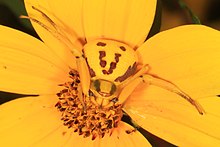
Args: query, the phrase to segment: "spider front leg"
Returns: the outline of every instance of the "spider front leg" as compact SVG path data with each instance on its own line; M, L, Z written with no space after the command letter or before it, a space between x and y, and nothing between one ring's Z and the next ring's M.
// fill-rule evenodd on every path
M82 90L83 94L86 96L90 95L89 94L90 82L90 75L87 63L84 55L83 54L80 56L76 56L76 60L77 70L79 73L80 83Z
M74 51L71 52L75 55L76 59L77 70L79 74L80 82L78 89L78 96L83 107L83 112L87 112L86 111L85 97L88 97L89 96L90 80L90 75L86 60L84 55L83 54L82 52L81 56L77 50L76 49L74 53Z
M119 100L125 98L127 98L140 83L145 83L149 85L152 85L165 89L178 95L186 100L195 107L200 114L203 115L205 112L201 105L195 100L193 99L187 94L183 91L177 86L171 82L161 78L155 76L148 73L145 73L139 76L138 77L134 75L135 78L134 78L124 87L119 96Z
M148 72L150 68L149 65L144 65L136 74L122 82L122 83L118 86L122 89L118 97L118 99L120 103L124 103L134 90L143 80L140 78L139 77Z
M145 82L149 84L150 85L154 85L161 88L165 89L171 92L175 93L180 96L186 100L195 107L200 114L203 115L205 112L201 105L195 100L192 98L187 94L183 91L177 86L171 82L164 79L162 79L153 75L147 74L145 74L139 77L143 79L143 82Z

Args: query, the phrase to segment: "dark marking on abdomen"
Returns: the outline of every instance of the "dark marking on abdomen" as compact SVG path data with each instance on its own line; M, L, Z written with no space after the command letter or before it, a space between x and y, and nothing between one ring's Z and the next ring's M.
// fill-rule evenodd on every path
M103 69L106 65L108 63L104 60L100 60L100 65Z
M103 46L102 47L106 46L106 43L102 42L99 42L95 45L99 46Z
M117 64L119 61L119 57L122 55L118 53L115 53L115 62L111 62L110 64L110 68L107 70L102 70L103 75L104 74L108 74L106 75L112 74L114 69L116 69ZM101 59L100 64L101 66L101 62L103 62L103 61ZM102 63L102 65L103 64L105 63ZM104 67L103 65L102 67ZM107 64L105 64L105 65L106 65Z
M117 82L122 82L123 81L135 73L137 66L136 62L131 66L129 66L125 73L121 76L120 76L113 81Z
M91 68L89 67L90 76L93 77L95 77L96 76L95 71Z
M121 57L121 54L117 53L115 53L115 60L117 64L119 61L119 57Z
M100 60L104 57L106 56L106 52L104 51L99 51L99 58Z
M104 51L99 51L99 55L100 65L103 69L106 65L108 63L104 60L102 59L106 56L106 52Z
M123 51L126 51L126 48L123 46L118 47Z

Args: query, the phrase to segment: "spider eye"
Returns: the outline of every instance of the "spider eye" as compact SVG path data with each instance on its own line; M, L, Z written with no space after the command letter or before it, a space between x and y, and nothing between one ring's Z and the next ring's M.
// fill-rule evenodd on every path
M117 88L116 89L116 85L114 84L112 84L110 93L111 95L115 93Z

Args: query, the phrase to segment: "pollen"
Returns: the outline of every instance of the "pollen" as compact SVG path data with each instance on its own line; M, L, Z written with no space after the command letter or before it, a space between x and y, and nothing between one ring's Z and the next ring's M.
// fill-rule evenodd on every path
M83 136L84 137L91 137L93 141L97 137L101 138L105 136L105 134L107 134L111 135L114 129L118 126L118 122L120 121L123 114L122 110L122 106L121 104L113 103L107 107L101 107L94 102L94 96L85 97L83 94L83 101L80 97L81 92L79 89L80 83L79 74L76 70L72 70L69 72L70 80L64 84L60 84L60 86L63 86L63 90L60 91L57 95L59 99L55 106L61 113L61 120L63 121L63 125L67 126L68 128L73 130L73 132L78 133L78 134Z

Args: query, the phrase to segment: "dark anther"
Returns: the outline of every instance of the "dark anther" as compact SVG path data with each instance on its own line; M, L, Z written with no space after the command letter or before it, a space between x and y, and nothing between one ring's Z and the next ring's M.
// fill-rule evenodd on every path
M93 92L90 90L89 91L89 96L94 96Z
M111 100L114 104L115 103L118 101L118 98L116 97Z

